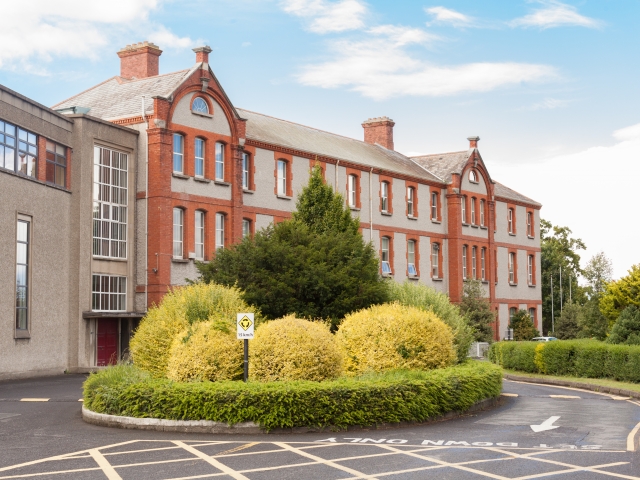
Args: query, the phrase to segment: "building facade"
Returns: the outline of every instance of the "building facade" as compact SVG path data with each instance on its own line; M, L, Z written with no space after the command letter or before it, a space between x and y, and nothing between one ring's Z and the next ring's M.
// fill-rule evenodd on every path
M495 339L504 338L510 315L518 309L527 309L538 327L541 323L539 204L492 179L478 150L479 137L468 137L468 148L459 152L409 158L394 150L393 136L394 122L385 116L363 122L363 142L235 107L209 67L209 47L195 48L195 64L186 70L159 75L160 48L146 41L120 50L121 73L49 109L4 88L0 92L0 123L16 126L15 145L11 158L0 170L0 190L9 193L1 212L2 272L17 272L16 282L6 282L0 293L0 376L37 374L64 370L81 371L110 363L122 355L139 318L170 289L197 277L195 260L209 261L217 251L264 227L289 217L314 165L320 164L326 181L342 194L353 215L359 218L364 239L372 242L380 254L380 274L396 281L421 282L460 300L465 279L480 279L496 313ZM21 329L25 301L29 327Z

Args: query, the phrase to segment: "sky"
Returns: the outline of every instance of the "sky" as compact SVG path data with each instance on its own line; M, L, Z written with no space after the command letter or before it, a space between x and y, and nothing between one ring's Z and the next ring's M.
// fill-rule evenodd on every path
M387 115L396 122L394 130L395 149L409 155L466 150L469 136L480 136L479 150L493 178L543 204L541 216L555 225L567 226L588 245L582 263L601 250L613 261L615 279L626 274L631 265L640 263L640 202L636 199L640 170L640 64L638 60L640 0L433 0L112 0L103 3L80 0L24 0L3 5L3 27L0 31L0 83L45 105L52 105L119 73L118 49L148 39L161 47L160 74L188 68L195 63L194 46L209 45L211 66L234 105L362 140L362 120Z

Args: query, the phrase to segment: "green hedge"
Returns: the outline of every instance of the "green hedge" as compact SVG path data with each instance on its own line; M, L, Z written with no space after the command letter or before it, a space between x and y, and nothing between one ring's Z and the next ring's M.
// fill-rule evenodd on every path
M621 381L640 383L640 346L615 345L593 340L569 340L565 341L539 342L516 342L510 341L493 343L490 349L489 359L505 368L532 373L540 373L552 375L562 375L591 378L610 378Z
M350 425L368 426L377 424L407 421L424 421L451 411L465 411L480 400L499 397L502 386L502 370L498 367L487 363L469 362L463 365L432 371L400 371L320 382L301 381L261 383L257 382L202 382L182 383L161 379L153 379L131 366L117 366L90 376L84 384L84 406L93 412L142 418L156 418L178 420L208 420L233 424L249 421L255 422L267 430L303 426L344 428Z

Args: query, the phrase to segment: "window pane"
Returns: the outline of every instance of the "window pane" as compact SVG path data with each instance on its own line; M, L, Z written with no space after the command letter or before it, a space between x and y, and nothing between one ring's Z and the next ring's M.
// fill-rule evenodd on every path
M215 178L219 180L224 180L224 145L220 143L216 143L215 150L215 165L216 163L215 172Z

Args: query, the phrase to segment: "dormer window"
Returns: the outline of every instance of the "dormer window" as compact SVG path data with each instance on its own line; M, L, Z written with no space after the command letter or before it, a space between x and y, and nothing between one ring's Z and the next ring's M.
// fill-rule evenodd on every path
M478 179L477 172L474 170L470 170L469 175L469 181L473 183L478 183Z
M209 109L208 105L205 100L201 97L196 97L193 102L192 105L192 111L196 113L200 113L209 114Z

